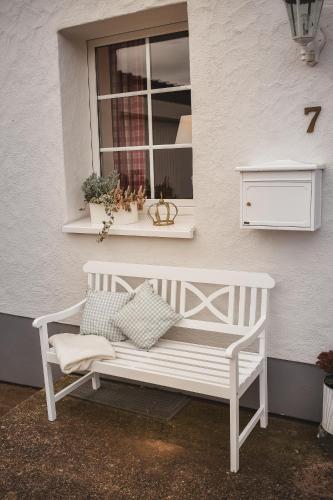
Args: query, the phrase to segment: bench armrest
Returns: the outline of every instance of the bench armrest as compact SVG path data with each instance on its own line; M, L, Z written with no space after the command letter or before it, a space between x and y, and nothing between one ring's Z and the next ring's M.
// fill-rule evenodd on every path
M232 344L227 348L225 353L225 357L229 359L233 359L241 350L243 350L254 342L259 336L264 328L265 323L267 318L261 318L250 330L249 332L240 339Z
M51 322L56 321L62 320L76 314L81 310L87 299L85 297L85 299L78 303L68 308L58 312L47 315L45 315L35 319L32 324L34 328L38 328Z

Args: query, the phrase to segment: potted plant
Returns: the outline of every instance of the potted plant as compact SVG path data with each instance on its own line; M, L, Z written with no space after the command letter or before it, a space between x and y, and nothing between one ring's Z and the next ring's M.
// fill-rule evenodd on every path
M319 353L316 364L323 370L328 374L324 379L323 394L323 413L322 417L321 428L326 432L333 435L333 350L329 350L331 351Z
M128 224L133 223L138 221L138 211L142 210L145 200L146 200L144 191L140 185L138 192L132 191L129 187L125 190L120 187L120 183L119 180L116 187L113 191L114 200L113 213L113 224Z
M108 177L99 176L95 173L93 173L83 182L82 187L84 194L84 200L86 205L89 205L91 221L92 224L101 224L106 218L108 207L111 211L114 204L114 198L112 194L118 182L118 175L115 173Z
M125 190L120 187L119 175L114 171L110 177L103 177L93 173L83 182L82 187L84 194L85 205L89 204L90 214L92 224L102 225L102 229L97 239L100 243L108 235L111 225L128 224L138 221L138 210L142 210L146 199L144 190L140 187L137 193L129 188Z

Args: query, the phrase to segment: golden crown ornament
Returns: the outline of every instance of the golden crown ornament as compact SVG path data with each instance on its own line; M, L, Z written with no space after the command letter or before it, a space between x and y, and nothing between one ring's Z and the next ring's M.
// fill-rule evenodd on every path
M153 224L157 226L163 226L170 225L174 224L174 220L178 214L178 208L174 203L165 201L163 198L162 192L159 201L149 207L148 212L149 215L153 221Z

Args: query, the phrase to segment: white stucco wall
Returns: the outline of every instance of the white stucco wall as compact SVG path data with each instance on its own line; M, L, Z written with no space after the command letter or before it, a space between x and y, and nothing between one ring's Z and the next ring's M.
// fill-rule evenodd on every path
M118 237L114 237L99 245L93 236L62 234L61 227L68 215L68 201L65 190L65 176L57 30L64 28L167 4L165 0L25 0L1 0L0 5L0 153L1 161L0 260L2 283L0 291L0 312L31 317L62 308L80 299L85 289L85 281L80 269L86 260L95 259L270 272L278 284L271 297L271 322L269 336L269 353L274 357L313 363L318 352L332 347L333 303L333 146L333 3L326 0L322 20L329 40L317 68L309 68L298 61L298 48L291 40L284 4L277 0L188 0L193 110L194 183L196 206L196 237L193 241ZM234 170L238 165L286 158L325 163L322 228L314 233L239 230L239 175ZM314 135L305 133L310 118L303 116L303 107L320 104L323 108ZM68 152L69 133L75 135L76 123L66 124L67 155L75 157L85 170L90 166L83 143L81 151Z

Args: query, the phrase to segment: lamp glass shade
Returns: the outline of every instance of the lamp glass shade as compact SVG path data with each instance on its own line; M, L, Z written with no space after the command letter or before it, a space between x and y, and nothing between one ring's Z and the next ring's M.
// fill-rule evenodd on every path
M175 143L178 144L191 144L192 142L192 115L183 115L180 119L176 138Z
M293 39L300 44L305 45L314 40L318 29L322 8L324 0L285 0L287 10Z

